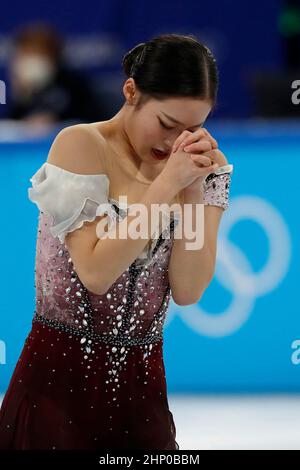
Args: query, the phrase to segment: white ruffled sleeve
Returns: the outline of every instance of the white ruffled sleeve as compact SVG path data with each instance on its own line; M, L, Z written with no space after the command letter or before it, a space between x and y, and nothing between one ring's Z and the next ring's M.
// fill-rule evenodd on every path
M50 228L51 234L59 239L61 243L64 243L66 234L75 230L81 227L85 221L91 222L98 216L108 214L108 223L109 229L116 219L117 215L112 205L108 200L109 188L109 179L106 174L84 175L70 172L47 162L46 161L30 179L33 187L28 189L28 196L31 201L36 203L40 211L50 214L53 218L52 226Z

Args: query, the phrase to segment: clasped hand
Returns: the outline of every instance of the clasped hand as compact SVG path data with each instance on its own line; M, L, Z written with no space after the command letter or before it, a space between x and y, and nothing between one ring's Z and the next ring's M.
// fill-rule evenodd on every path
M180 134L173 145L172 152L174 153L181 150L187 153L187 157L192 159L197 166L204 169L203 175L199 177L191 184L182 190L186 193L198 190L204 180L209 174L214 172L218 167L229 164L225 156L218 148L218 143L204 127L194 132L185 131Z

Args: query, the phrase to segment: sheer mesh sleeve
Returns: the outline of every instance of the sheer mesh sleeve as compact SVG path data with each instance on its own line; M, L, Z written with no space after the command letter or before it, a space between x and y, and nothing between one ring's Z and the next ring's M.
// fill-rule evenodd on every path
M33 187L28 189L28 196L31 201L37 204L40 211L50 214L53 218L52 225L50 228L51 234L59 239L62 244L64 242L66 234L81 227L85 221L91 222L98 216L108 214L108 219L109 227L113 224L116 218L116 213L112 204L108 202L109 182L109 177L105 174L86 175L73 173L51 164L46 161L30 179Z

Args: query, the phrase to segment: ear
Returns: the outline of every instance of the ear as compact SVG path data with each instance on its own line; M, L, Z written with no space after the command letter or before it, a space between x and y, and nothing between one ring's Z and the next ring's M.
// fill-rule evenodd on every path
M123 86L123 92L126 100L129 105L134 105L137 101L139 96L139 92L137 89L135 82L133 78L128 78L130 79L127 79Z

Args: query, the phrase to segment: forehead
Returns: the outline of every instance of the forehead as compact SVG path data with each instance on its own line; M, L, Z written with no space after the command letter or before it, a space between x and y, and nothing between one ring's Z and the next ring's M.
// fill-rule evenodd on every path
M151 100L149 103L149 107L154 111L167 120L169 120L167 116L172 117L183 124L188 125L195 125L205 120L211 109L211 104L208 100L204 100L199 98L181 97L176 97L174 98L170 98L163 100Z

